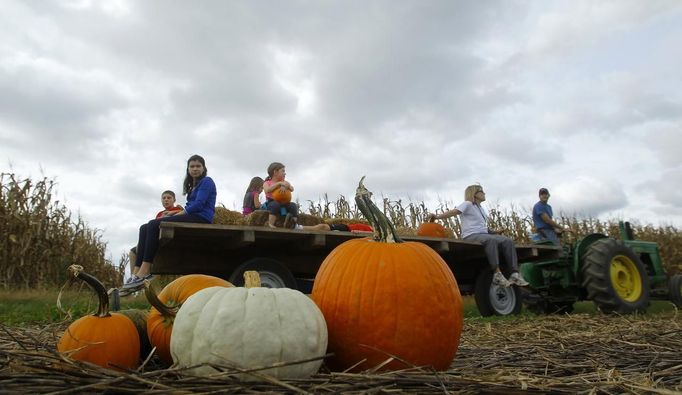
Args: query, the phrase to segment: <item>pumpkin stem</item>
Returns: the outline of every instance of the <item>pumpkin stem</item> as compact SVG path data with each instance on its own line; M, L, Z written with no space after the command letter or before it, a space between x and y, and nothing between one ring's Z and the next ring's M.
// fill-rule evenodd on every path
M174 318L179 310L179 306L174 307L170 307L165 304L159 299L157 294L153 288L149 280L144 280L145 290L145 295L147 299L151 306L158 310L164 318Z
M92 315L101 318L110 316L109 311L109 300L105 286L95 277L83 271L83 267L79 265L70 265L68 269L72 273L74 277L88 284L96 293L98 295L99 301L98 311Z
M374 203L371 199L372 193L366 189L363 183L365 176L363 176L360 181L356 193L355 200L358 208L368 221L374 230L374 240L376 241L392 243L400 243L404 241L399 236L394 226L387 217Z
M245 287L248 288L260 287L261 285L260 277L258 272L256 271L247 271L243 274L245 282Z

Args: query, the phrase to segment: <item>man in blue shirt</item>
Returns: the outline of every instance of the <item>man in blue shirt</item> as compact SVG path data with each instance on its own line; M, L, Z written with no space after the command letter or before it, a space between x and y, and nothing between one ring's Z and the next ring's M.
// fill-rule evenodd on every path
M547 203L550 196L548 189L542 187L539 191L539 201L534 205L532 214L535 227L537 231L544 239L552 241L556 245L560 245L558 234L563 233L563 227L558 224L552 219L553 215L552 207Z

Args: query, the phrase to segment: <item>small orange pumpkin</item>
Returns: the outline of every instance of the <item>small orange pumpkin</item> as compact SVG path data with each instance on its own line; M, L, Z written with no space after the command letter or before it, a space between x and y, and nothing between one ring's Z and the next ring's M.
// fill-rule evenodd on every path
M84 272L82 267L78 265L72 265L68 268L76 278L85 282L97 293L99 300L98 310L95 314L82 317L72 323L66 330L58 342L57 350L76 360L89 362L107 368L115 368L134 369L139 362L140 354L140 339L135 325L127 316L116 313L109 313L109 301L105 287L100 281L91 275Z
M424 222L418 227L417 232L417 236L422 236L444 238L449 237L446 228L442 225L438 223L434 222Z
M292 194L290 190L287 188L283 188L279 187L281 188L276 188L272 193L272 197L273 199L281 204L286 204L290 203L292 198Z
M403 242L388 219L373 203L361 180L355 198L358 207L374 228L374 237L349 240L336 247L323 262L315 278L312 297L323 313L328 327L329 339L328 352L336 354L327 363L331 370L343 371L351 367L356 371L382 366L379 370L392 370L410 367L399 359L418 366L428 365L438 370L448 369L457 351L463 325L462 299L454 276L441 257L427 245L417 242ZM399 357L383 365L392 355Z
M190 274L178 278L170 283L157 295L149 282L146 282L145 295L152 306L147 319L147 335L152 346L156 348L157 354L164 364L169 365L173 363L170 351L170 341L174 322L177 312L184 302L191 296L202 289L215 286L228 287L234 286L227 281L217 277L199 274Z

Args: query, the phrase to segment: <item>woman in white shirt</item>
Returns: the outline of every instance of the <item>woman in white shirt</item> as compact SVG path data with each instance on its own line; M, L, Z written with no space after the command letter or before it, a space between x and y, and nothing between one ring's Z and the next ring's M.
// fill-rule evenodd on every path
M518 273L518 260L514 244L510 238L501 235L499 231L488 228L487 224L488 216L481 204L485 200L485 193L481 185L469 185L465 191L465 201L455 208L439 215L431 214L428 219L443 219L457 215L461 215L461 230L463 239L469 241L476 241L482 244L489 263L494 273L492 283L506 288L511 285L526 286L529 284ZM507 281L499 267L499 254L501 250L512 273Z

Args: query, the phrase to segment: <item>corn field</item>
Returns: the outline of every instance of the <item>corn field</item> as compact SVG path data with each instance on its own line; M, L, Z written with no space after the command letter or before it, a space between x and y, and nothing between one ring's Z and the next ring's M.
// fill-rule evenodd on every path
M95 275L106 281L120 282L122 271L105 259L106 243L102 241L97 230L89 228L83 219L79 216L74 221L69 210L58 201L53 201L52 195L55 182L46 178L34 183L31 179L20 179L13 173L0 173L0 288L44 288L62 285L66 280L67 267L72 264L80 264Z
M672 225L657 227L649 224L643 225L634 220L631 225L637 240L657 242L663 263L669 275L682 272L682 233ZM402 234L414 234L417 227L424 222L429 213L442 213L456 207L452 202L441 202L432 211L422 202L404 202L383 197L379 206ZM530 237L534 231L532 216L513 206L508 210L496 207L489 210L489 227L496 229L503 230L503 234L511 238L518 244L531 244ZM614 238L620 238L618 219L603 221L593 218L578 218L562 215L555 221L568 228L561 242L570 243L591 233L602 233ZM329 201L327 195L317 202L309 201L308 212L312 215L321 217L327 220L363 219L355 205L349 204L347 199L341 195L336 201ZM454 216L440 221L457 238L461 238L461 233L459 217Z
M106 242L102 241L98 230L89 228L83 218L79 216L74 220L69 210L59 202L52 199L54 181L44 178L36 182L29 179L20 179L12 173L0 173L0 288L45 288L63 285L66 279L66 268L72 264L79 264L106 283L117 284L121 282L125 268L129 263L127 251L121 253L117 266L105 258ZM378 205L396 226L401 234L413 234L429 213L441 213L455 207L451 202L439 202L438 207L429 209L425 203L390 199L382 196ZM682 233L673 226L656 227L651 225L642 225L633 220L633 230L637 239L657 242L668 274L682 272ZM500 230L520 244L529 244L532 231L532 221L529 214L513 207L509 210L497 207L490 210L490 226ZM334 201L325 196L316 202L308 201L307 209L299 202L301 212L329 222L363 219L353 200L340 196ZM570 229L563 241L570 242L587 234L597 232L619 238L618 220L601 221L593 218L577 218L562 216L556 221ZM461 235L459 218L452 217L441 222L457 239ZM238 213L234 213L237 218L242 216Z

